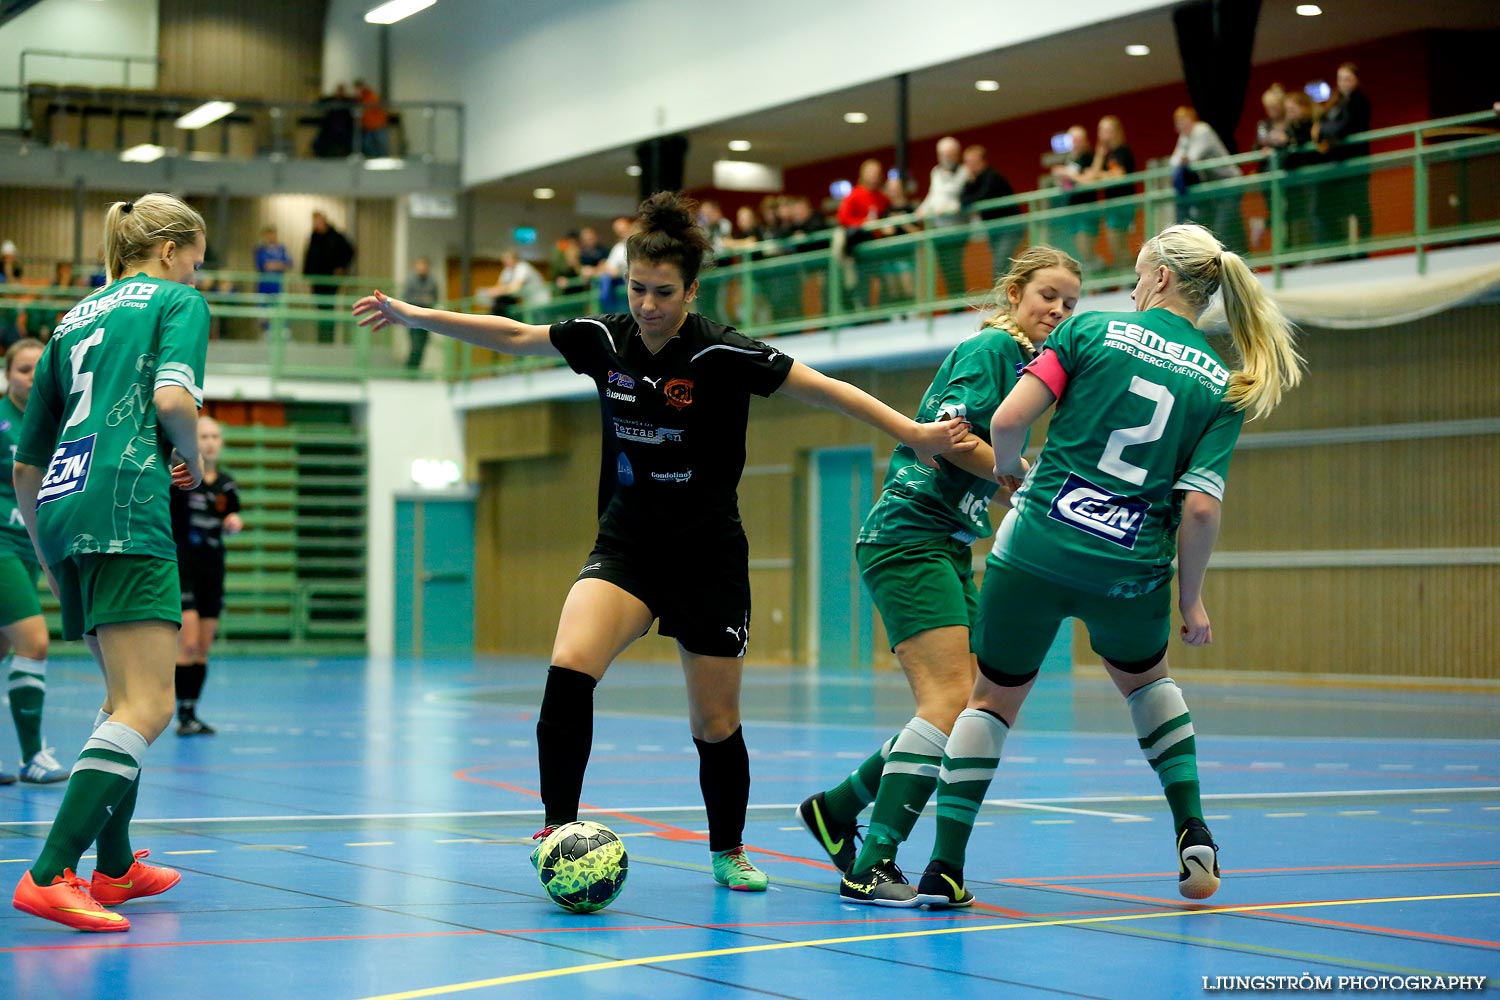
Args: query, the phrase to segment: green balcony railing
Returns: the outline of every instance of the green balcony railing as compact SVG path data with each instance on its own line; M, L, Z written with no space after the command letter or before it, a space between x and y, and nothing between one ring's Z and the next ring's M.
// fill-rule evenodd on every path
M978 214L998 217L942 228L902 232L911 217L880 220L877 235L847 252L843 235L835 231L745 247L700 276L699 310L756 337L853 326L901 316L926 315L973 305L987 296L998 262L1027 244L1047 242L1084 257L1086 291L1096 292L1133 285L1133 261L1143 238L1183 216L1208 225L1278 286L1287 267L1370 254L1410 253L1415 273L1425 273L1429 251L1444 246L1500 239L1500 118L1488 111L1373 131L1351 138L1372 144L1370 156L1291 169L1259 151L1197 165L1200 170L1231 163L1245 172L1235 178L1201 183L1178 195L1169 166L1159 165L1106 183L1111 189L1131 184L1135 194L1071 206L1064 191L1041 189L974 206ZM220 338L210 350L210 367L284 377L357 378L392 376L468 379L560 363L547 359L512 359L433 337L425 367L406 370L405 330L370 331L354 324L348 306L371 288L398 289L399 282L363 276L326 280L340 289L336 295L313 295L303 276L290 277L284 290L266 295L251 291L264 275L219 273L205 279ZM605 310L596 289L513 310L516 319L540 324ZM20 307L16 291L0 284L0 321ZM67 289L42 290L44 306L68 305ZM483 312L484 304L470 298L443 304L449 308ZM1107 228L1126 231L1124 240L1109 241ZM1368 233L1358 221L1363 216L1374 220ZM39 290L21 288L23 298Z

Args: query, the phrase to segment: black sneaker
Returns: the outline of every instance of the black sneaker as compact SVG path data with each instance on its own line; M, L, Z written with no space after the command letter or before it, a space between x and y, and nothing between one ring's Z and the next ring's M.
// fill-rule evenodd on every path
M1177 846L1179 861L1179 893L1187 899L1204 899L1214 895L1220 884L1220 871L1217 859L1217 848L1205 823L1200 819L1189 819L1178 837Z
M796 809L796 816L828 855L840 873L846 873L858 857L858 847L856 842L859 838L858 827L854 822L835 824L827 815L825 792L819 792L803 801Z
M176 731L177 736L210 735L214 735L216 730L194 716L179 721Z
M841 878L840 895L843 901L867 905L910 908L921 906L917 894L893 860L885 860L862 872L849 872Z
M961 908L973 905L975 897L964 885L962 869L957 869L935 860L930 862L919 881L917 898L921 904L932 908Z

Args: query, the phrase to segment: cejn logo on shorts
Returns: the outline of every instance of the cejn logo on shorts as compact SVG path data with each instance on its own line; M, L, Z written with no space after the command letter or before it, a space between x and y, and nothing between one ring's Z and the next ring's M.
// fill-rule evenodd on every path
M53 454L37 497L38 505L81 491L85 488L91 467L96 435L90 433L87 437L61 443Z
M1071 473L1053 500L1047 516L1127 549L1133 549L1150 504L1143 500L1122 497L1101 488L1075 473Z

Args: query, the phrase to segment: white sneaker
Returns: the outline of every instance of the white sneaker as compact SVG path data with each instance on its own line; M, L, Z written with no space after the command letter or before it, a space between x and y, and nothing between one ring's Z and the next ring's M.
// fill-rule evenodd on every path
M62 782L68 780L70 773L68 769L63 768L54 756L54 748L45 747L39 751L20 769L19 780L24 783L43 784Z

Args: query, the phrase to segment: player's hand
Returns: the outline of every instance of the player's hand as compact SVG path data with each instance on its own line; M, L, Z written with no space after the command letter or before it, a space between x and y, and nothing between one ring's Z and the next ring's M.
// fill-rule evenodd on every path
M995 479L1001 486L1012 493L1020 487L1029 469L1029 465L1023 457L1018 455L1012 460L1002 462L997 460L994 470Z
M240 516L236 513L229 513L225 518L223 522L222 529L225 534L236 534L243 530L244 524Z
M1180 604L1180 608L1184 623L1181 629L1181 637L1185 644L1195 647L1207 646L1212 640L1211 623L1201 599L1193 602Z
M981 441L975 436L970 434L970 423L960 418L953 418L948 420L924 424L913 421L911 431L904 442L915 451L918 459L922 464L936 468L938 455L962 454L973 450Z
M367 326L375 331L389 325L408 327L412 326L411 319L412 307L403 301L390 298L377 289L372 295L361 298L352 307L353 314L358 320L358 326Z
M175 464L172 469L172 485L180 489L187 490L195 488L202 480L202 468L201 459L196 457L190 462L184 459Z

